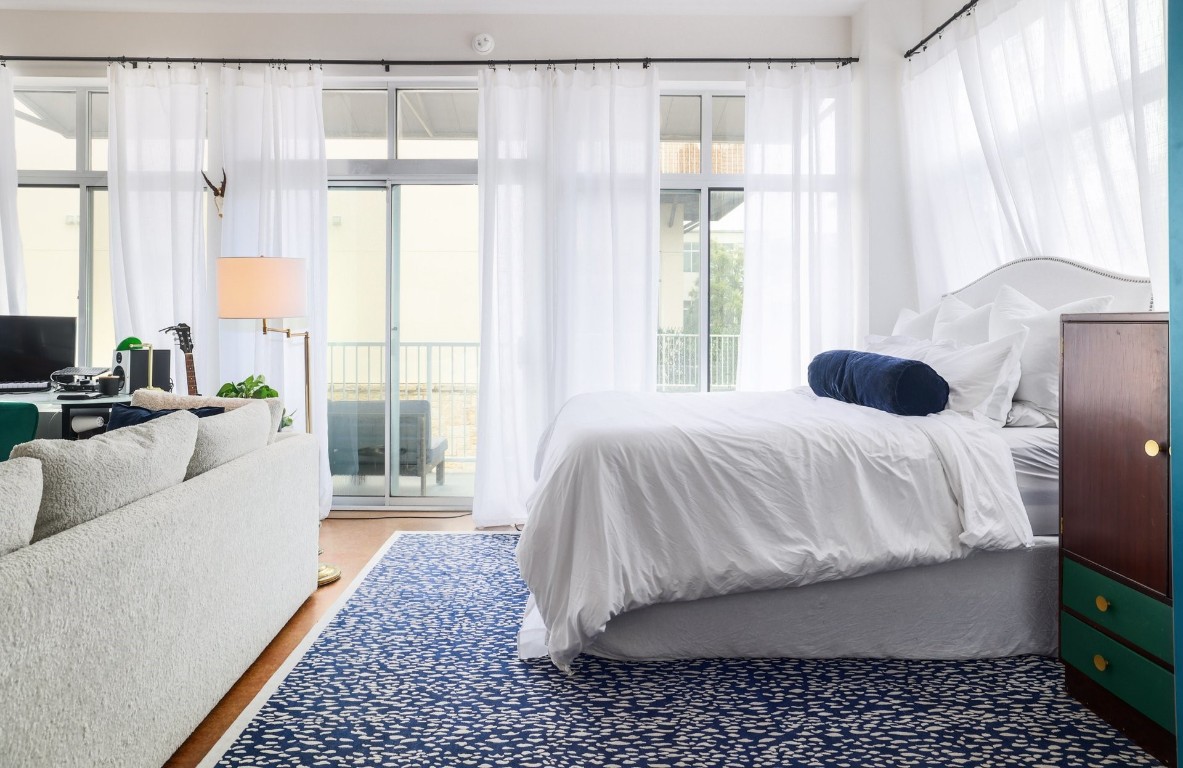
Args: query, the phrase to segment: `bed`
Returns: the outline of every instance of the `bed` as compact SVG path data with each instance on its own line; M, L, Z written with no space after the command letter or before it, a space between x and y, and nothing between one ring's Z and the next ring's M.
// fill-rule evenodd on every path
M949 412L919 419L903 419L800 392L736 395L711 401L669 400L606 393L567 405L539 448L539 485L519 550L519 561L532 595L518 640L521 656L548 655L565 670L581 652L629 660L707 657L800 657L973 658L1055 652L1058 581L1058 429L986 426ZM1089 296L1114 296L1110 311L1145 311L1153 306L1148 280L1041 257L1006 264L952 294L975 308L987 304L1007 284L1048 308ZM714 446L679 432L711 429L711 419L727 422L717 433L724 444L736 434L761 446L746 453L735 439L743 480L765 490L753 496L711 456ZM782 526L761 505L787 509L782 495L809 509ZM725 491L700 507L692 490L708 481ZM687 456L671 462L665 450L672 445ZM744 457L760 456L769 466L744 465ZM739 509L711 509L735 501Z

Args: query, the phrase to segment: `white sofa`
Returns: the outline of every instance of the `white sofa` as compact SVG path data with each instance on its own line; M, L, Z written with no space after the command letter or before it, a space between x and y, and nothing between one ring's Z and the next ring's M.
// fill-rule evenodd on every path
M40 766L160 766L192 732L316 588L318 523L317 448L312 436L288 436L174 486L0 557L0 765L33 768Z

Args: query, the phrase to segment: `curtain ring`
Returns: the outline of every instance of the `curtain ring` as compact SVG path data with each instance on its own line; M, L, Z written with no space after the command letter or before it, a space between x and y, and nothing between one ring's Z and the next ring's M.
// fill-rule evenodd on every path
M770 58L767 62L767 68L770 72L771 68L771 60Z
M616 65L616 69L619 70L621 68L619 59L617 59L615 63Z
M747 69L751 71L751 67L752 63L751 59L748 59L747 64Z

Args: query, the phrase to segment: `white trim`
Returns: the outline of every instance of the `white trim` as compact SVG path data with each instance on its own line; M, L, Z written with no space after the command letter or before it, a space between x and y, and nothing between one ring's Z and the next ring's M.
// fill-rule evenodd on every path
M397 540L405 534L422 535L517 535L519 531L395 531L329 609L318 621L214 745L200 762L197 768L214 768L241 734L329 625Z

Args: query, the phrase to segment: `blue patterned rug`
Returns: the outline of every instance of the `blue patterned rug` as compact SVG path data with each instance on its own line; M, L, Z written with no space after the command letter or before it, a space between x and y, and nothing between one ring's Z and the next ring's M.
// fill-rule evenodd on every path
M1062 692L1062 668L1054 660L1036 657L966 662L851 660L708 660L631 664L582 657L570 679L545 660L521 661L515 657L515 635L527 595L513 559L516 535L402 534L223 756L220 766L376 766L568 768L597 766L883 768L955 766L1155 766L1159 764Z

